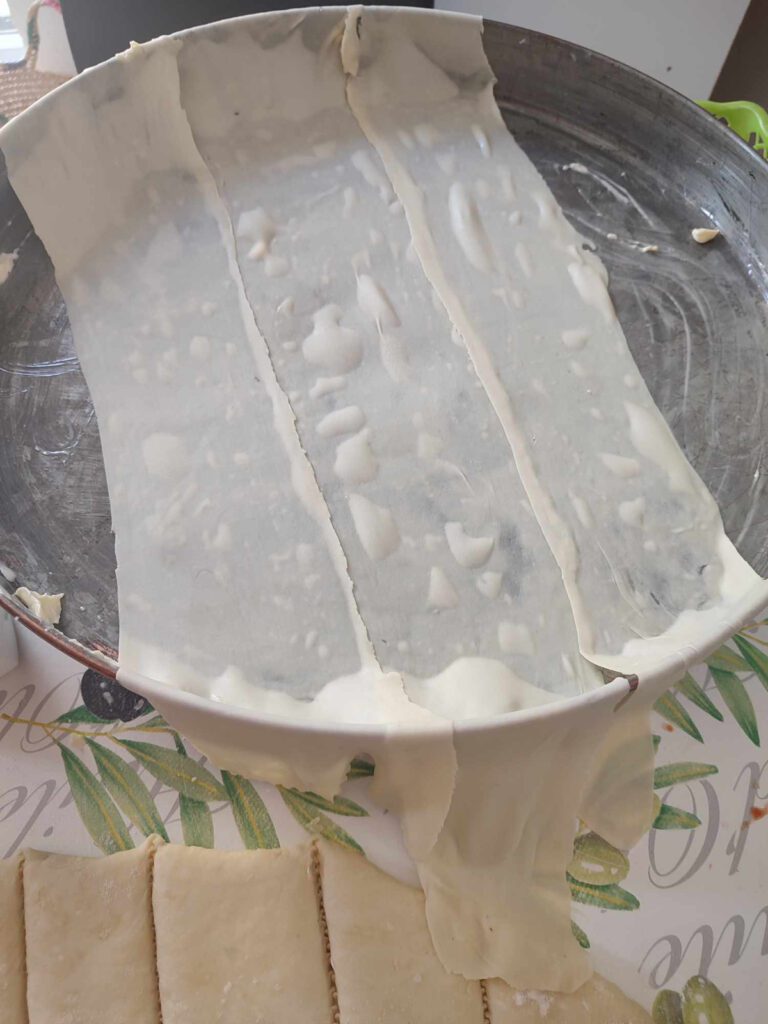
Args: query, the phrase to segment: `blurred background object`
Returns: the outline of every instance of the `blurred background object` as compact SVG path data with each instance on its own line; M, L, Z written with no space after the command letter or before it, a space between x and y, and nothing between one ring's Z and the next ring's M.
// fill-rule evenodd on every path
M0 679L15 668L18 662L18 649L13 620L4 610L0 608Z
M768 108L768 2L764 0L752 0L712 92L712 100L725 101L743 97Z
M26 43L21 33L16 27L7 2L0 2L0 62L7 63L18 61L24 57L26 47Z
M0 10L0 118L1 125L69 78L72 72L62 73L50 70L42 70L38 67L39 47L40 42L39 23L43 9L52 6L56 16L61 24L60 12L57 8L57 0L36 0L28 10L22 34L11 21L5 0L0 0L3 6ZM66 50L66 36L63 43Z
M40 43L37 57L39 71L69 77L76 73L59 0L44 0L37 6L37 23L40 39ZM9 26L16 36L19 48L15 55L10 55L3 51L1 60L5 63L22 58L26 49L27 27L30 11L30 0L0 0L0 24L10 22Z

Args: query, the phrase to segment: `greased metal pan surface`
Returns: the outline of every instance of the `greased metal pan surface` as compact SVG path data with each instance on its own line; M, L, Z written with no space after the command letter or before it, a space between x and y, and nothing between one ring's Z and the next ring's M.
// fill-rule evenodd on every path
M487 21L484 36L487 54L498 79L496 95L506 121L547 180L569 219L597 249L610 272L610 291L634 355L656 401L691 461L718 500L729 535L758 573L768 574L768 497L764 485L764 464L768 447L768 406L765 401L768 353L768 165L727 129L686 99L632 69L564 41ZM115 655L119 633L110 511L96 419L75 352L66 312L49 259L2 171L0 175L0 251L18 253L12 272L0 288L0 573L0 603L75 657L109 671L102 654ZM9 595L20 584L66 595L59 631L44 627ZM691 228L712 225L721 229L721 237L704 247L691 240Z

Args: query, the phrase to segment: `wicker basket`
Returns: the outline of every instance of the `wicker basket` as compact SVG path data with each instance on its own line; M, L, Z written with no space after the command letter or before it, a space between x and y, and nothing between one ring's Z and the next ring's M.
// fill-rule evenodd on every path
M37 71L36 64L39 45L38 13L41 6L52 5L46 0L35 0L29 11L27 19L28 48L24 59L13 63L0 64L0 124L5 123L14 116L20 113L37 100L68 79L67 76Z

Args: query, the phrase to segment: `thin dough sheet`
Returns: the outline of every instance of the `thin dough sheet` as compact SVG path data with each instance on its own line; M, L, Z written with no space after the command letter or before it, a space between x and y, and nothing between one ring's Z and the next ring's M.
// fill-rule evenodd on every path
M541 176L506 128L493 97L493 75L482 47L482 22L478 19L433 19L424 13L361 9L351 14L343 49L351 107L382 158L394 190L405 207L419 259L464 340L511 445L528 495L566 581L584 656L617 671L647 671L678 651L682 662L707 637L738 617L738 607L768 599L768 587L743 561L725 535L717 505L682 453L637 370L608 294L605 269L566 220Z
M524 991L512 989L496 979L487 982L487 989L489 1009L493 1024L541 1024L542 1019L548 1024L651 1024L651 1018L637 1003L630 999L614 985L599 975L595 975L574 993L565 994L531 990Z
M121 668L239 704L292 714L308 710L280 697L305 700L337 680L344 700L327 701L328 715L338 720L380 720L387 712L355 703L356 673L405 672L410 696L435 712L458 718L501 712L547 698L525 684L567 696L599 686L601 676L579 655L576 633L557 567L526 498L505 438L460 340L418 264L405 219L379 160L348 108L339 50L345 15L329 10L294 18L268 18L140 48L66 90L46 132L13 132L4 146L11 177L54 261L101 426L118 556ZM461 659L459 687L440 674ZM148 140L124 160L125 137Z
M212 681L238 671L253 685L288 690L296 697L312 696L329 678L355 673L361 667L347 602L318 525L297 491L306 484L307 467L290 463L275 425L277 412L256 359L261 343L226 250L232 235L213 183L195 147L180 103L175 42L160 40L74 83L26 130L23 124L5 140L4 151L13 183L53 261L99 421L117 549L121 668L209 694ZM312 569L323 586L296 586L296 552L312 551ZM312 634L330 638L322 659L308 640Z
M628 849L647 831L653 819L652 798L653 753L649 719L650 692L641 689L617 711L607 701L573 701L568 714L533 716L513 734L504 729L455 732L454 736L457 770L451 802L441 831L432 848L415 859L427 900L427 919L438 957L447 970L472 978L500 977L514 987L573 992L592 974L587 954L574 939L571 926L572 899L565 872L573 854L575 824L578 819L619 848Z
M575 693L598 686L601 677L580 657L572 618L559 573L524 492L506 440L463 345L419 265L405 218L376 152L364 136L347 104L338 42L345 14L329 10L290 21L281 16L221 27L214 36L189 34L180 53L181 96L197 145L214 176L236 232L238 259L249 299L282 388L292 402L301 441L311 461L348 560L358 604L381 665L418 677L434 677L457 658L498 659L524 680L554 693ZM487 714L516 706L479 685L449 708L436 689L413 682L412 696L456 717ZM297 567L297 586L323 587L309 551L306 563ZM327 650L334 639L322 633L315 639L316 650ZM227 85L211 91L212 80Z

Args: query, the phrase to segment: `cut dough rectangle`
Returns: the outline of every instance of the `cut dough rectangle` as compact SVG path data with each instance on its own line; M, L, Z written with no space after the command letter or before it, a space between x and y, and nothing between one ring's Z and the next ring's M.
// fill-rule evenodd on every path
M167 845L158 852L155 864L153 900L157 941L157 961L163 1024L268 1024L330 1024L332 1013L330 987L309 848L227 852Z
M427 926L423 893L399 882L378 870L362 857L323 842L320 847L322 889L341 1019L344 1024L475 1024L483 1023L483 1004L480 984L446 972L435 954Z
M159 1024L159 1014L151 908L152 859L158 839L149 839L139 848L102 858L74 857L30 851L25 856L23 872L28 985L27 994L30 1024Z
M14 857L0 862L0 1020L5 1024L26 1024L25 971L23 905L20 857Z
M490 1014L493 1024L538 1024L543 1019L548 1024L651 1024L651 1018L639 1005L625 995L614 985L599 975L595 975L575 992L570 994L515 990L496 979L486 983Z

